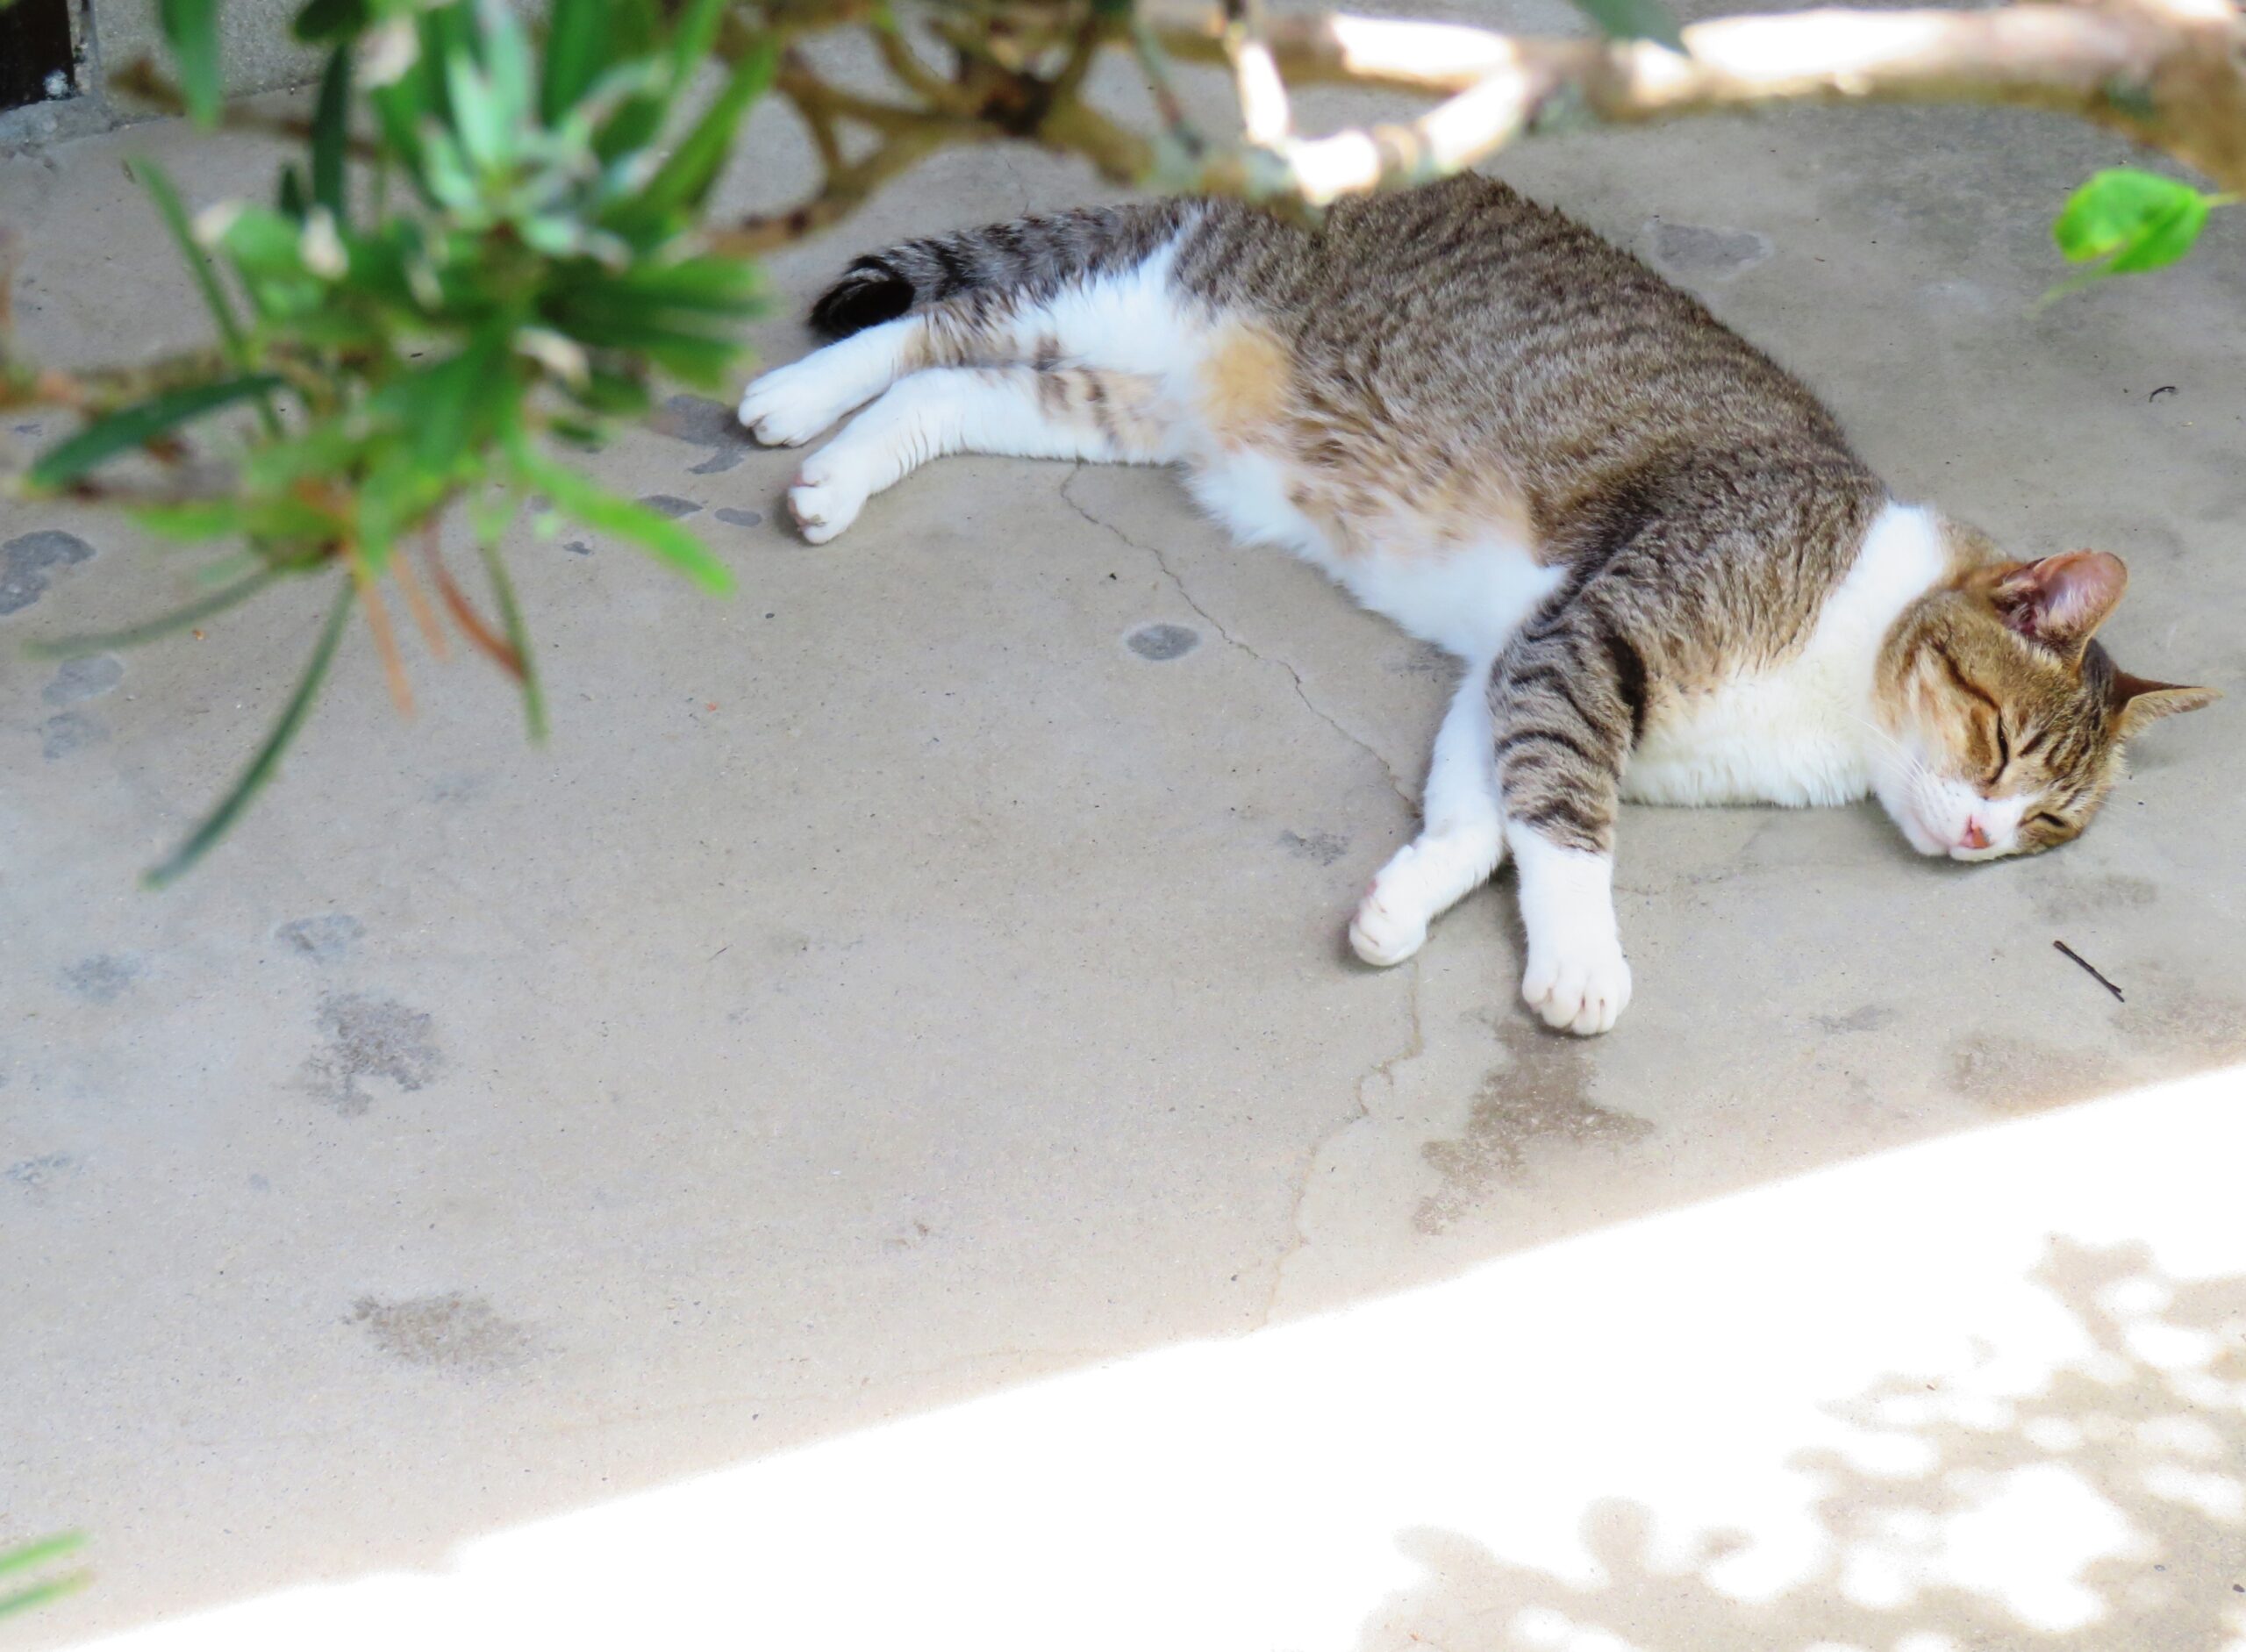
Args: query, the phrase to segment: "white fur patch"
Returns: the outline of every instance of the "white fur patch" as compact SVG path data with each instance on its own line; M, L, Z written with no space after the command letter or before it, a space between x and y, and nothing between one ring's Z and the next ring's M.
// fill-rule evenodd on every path
M1739 676L1719 688L1666 701L1650 720L1623 776L1623 796L1635 801L1683 805L1767 802L1794 806L1837 805L1861 798L1871 791L1882 733L1872 719L1873 669L1888 633L1905 609L1943 577L1948 564L1937 519L1929 509L1889 502L1876 518L1849 572L1826 599L1810 639L1799 653L1768 670Z
M1521 996L1548 1024L1584 1036L1611 1030L1631 998L1633 977L1620 945L1612 896L1612 856L1558 846L1533 829L1513 821L1506 833L1518 868L1520 910L1527 940L1527 958Z

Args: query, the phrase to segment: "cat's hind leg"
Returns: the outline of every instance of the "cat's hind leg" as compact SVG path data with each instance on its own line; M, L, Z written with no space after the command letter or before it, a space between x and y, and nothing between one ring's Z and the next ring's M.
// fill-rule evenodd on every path
M1162 417L1157 384L1148 376L1081 368L934 368L902 377L848 425L834 440L805 460L788 495L790 509L810 542L825 543L849 526L869 497L933 458L957 453L1115 462L1159 462L1175 457L1175 423Z
M1470 660L1438 733L1422 800L1422 829L1415 840L1396 854L1378 873L1358 908L1348 931L1352 950L1368 963L1387 967L1408 958L1423 945L1430 922L1491 876L1505 852L1504 816L1498 787L1490 696L1491 662Z

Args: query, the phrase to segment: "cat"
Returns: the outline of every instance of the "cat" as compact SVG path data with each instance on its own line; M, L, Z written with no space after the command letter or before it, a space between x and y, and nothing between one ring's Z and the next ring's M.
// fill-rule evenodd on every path
M837 341L748 385L738 417L762 443L800 445L862 406L834 440L804 461L787 500L806 539L825 543L850 526L870 496L948 452L1184 466L1192 494L1242 540L1283 547L1321 568L1363 604L1463 662L1463 676L1434 741L1419 835L1376 876L1348 932L1361 959L1388 966L1418 950L1431 922L1514 855L1527 947L1522 996L1549 1026L1590 1035L1613 1027L1633 991L1611 894L1618 803L1839 805L1874 795L1916 851L1971 862L2047 849L2080 833L2116 776L2123 741L2156 719L2208 704L2215 691L2130 676L2092 639L2128 579L2120 559L2096 550L2007 561L1980 532L1891 496L1811 391L1635 259L1501 183L1470 174L1411 191L1341 204L1313 231L1229 200L1187 199L1067 212L903 244L857 260L813 305L813 327Z

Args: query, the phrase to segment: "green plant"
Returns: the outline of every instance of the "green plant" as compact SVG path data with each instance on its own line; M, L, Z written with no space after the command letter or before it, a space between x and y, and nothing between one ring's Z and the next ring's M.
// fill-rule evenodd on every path
M758 307L754 267L707 251L696 234L704 201L775 61L769 47L743 50L697 111L689 108L725 10L721 0L697 0L669 18L647 1L557 0L541 49L499 0L312 0L296 18L298 35L326 47L326 65L301 153L282 168L272 204L227 203L190 222L175 188L151 159L133 166L187 261L217 327L217 348L120 373L66 376L0 357L15 395L64 402L86 416L82 427L39 456L24 480L31 491L116 503L165 539L239 546L203 569L212 592L176 612L122 631L44 644L45 654L82 653L147 640L200 621L291 575L333 578L338 593L299 686L264 746L204 823L148 876L159 886L187 869L240 815L305 719L352 610L364 616L402 709L411 702L383 590L391 588L439 648L440 602L460 632L519 682L533 739L546 724L534 662L498 546L502 532L526 505L636 543L713 592L730 589L729 570L678 523L593 485L552 449L598 446L617 420L646 414L656 375L717 389L734 372L738 324ZM218 96L209 0L168 4L187 107L211 118ZM472 521L500 618L483 619L442 562L436 529L456 506ZM216 432L225 445L222 465L198 464L189 443Z
M48 1603L86 1585L91 1575L82 1569L53 1573L42 1579L19 1583L11 1580L25 1578L78 1551L84 1544L82 1534L66 1533L0 1550L0 1619Z

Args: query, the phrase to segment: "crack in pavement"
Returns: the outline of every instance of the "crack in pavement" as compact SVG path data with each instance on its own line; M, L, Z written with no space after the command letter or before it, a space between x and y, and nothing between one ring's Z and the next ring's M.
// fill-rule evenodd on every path
M1355 1106L1350 1115L1322 1137L1312 1148L1288 1215L1289 1239L1272 1268L1272 1286L1255 1326L1259 1330L1269 1326L1277 1312L1291 1262L1311 1243L1301 1221L1318 1165L1334 1142L1373 1117L1367 1098L1368 1088L1377 1080L1386 1082L1393 1091L1396 1069L1425 1055L1427 1047L1422 1015L1421 996L1423 982L1420 955L1414 955L1409 962L1409 983L1406 1000L1411 1028L1410 1043L1369 1068L1354 1088Z
M1150 557L1183 601L1229 645L1256 662L1279 668L1288 674L1298 698L1311 713L1344 740L1374 759L1394 791L1417 818L1419 801L1385 756L1368 740L1350 730L1311 697L1299 671L1284 657L1264 654L1241 639L1197 599L1159 547L1139 541L1082 504L1071 490L1086 465L1079 459L1059 490L1059 497L1087 523L1114 536L1125 545Z
M1270 1323L1284 1286L1289 1265L1310 1242L1301 1222L1318 1165L1335 1141L1372 1117L1366 1093L1376 1079L1392 1083L1395 1069L1427 1051L1421 1005L1421 960L1416 955L1410 960L1406 1001L1411 1027L1410 1043L1370 1067L1355 1084L1353 1112L1315 1142L1308 1153L1287 1217L1288 1239L1272 1267L1272 1288L1255 1324L1259 1330ZM1314 717L1377 763L1391 786L1417 819L1418 801L1387 760L1370 743L1348 729L1312 698L1298 669L1283 657L1265 654L1241 639L1195 597L1159 547L1139 541L1084 505L1071 491L1086 462L1079 460L1058 490L1061 498L1085 521L1150 558L1183 601L1228 645L1260 663L1278 667L1288 674L1298 700Z

